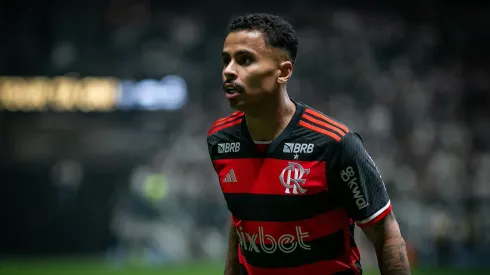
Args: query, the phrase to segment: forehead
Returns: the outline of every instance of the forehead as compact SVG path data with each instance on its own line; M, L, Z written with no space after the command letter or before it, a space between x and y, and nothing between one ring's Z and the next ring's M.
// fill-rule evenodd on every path
M241 31L233 32L229 33L225 40L223 49L223 53L227 53L232 55L237 52L241 52L246 51L258 54L269 53L272 51L265 43L264 38L262 33L258 31L245 31Z

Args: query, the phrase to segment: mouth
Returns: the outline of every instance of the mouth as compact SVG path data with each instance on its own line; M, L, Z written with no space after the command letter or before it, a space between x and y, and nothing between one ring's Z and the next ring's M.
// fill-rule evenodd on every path
M242 90L241 87L237 86L236 84L230 83L225 83L223 86L223 90L228 94L232 95L236 94L241 93Z

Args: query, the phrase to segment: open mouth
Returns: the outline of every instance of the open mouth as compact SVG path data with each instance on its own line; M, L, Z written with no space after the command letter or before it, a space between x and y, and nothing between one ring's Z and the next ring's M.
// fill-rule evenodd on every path
M238 92L238 90L234 88L230 88L232 87L226 89L226 93L231 94L239 93Z
M241 89L237 86L235 84L227 83L225 85L224 83L223 90L228 94L235 94L240 93Z

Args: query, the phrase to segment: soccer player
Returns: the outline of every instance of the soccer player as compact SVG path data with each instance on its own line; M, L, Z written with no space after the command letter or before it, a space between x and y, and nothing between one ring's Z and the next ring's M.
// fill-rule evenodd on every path
M361 228L372 242L376 251L380 270L382 275L405 275L410 273L405 244L396 221L385 186L375 165L363 146L360 136L341 123L302 103L292 100L286 92L286 84L291 77L298 49L298 40L291 25L277 16L266 14L254 14L236 18L230 23L222 54L223 70L223 89L230 106L237 111L216 121L209 131L207 140L210 155L232 218L229 235L228 249L224 275L246 274L251 275L298 275L361 274L360 257L354 238L355 223Z

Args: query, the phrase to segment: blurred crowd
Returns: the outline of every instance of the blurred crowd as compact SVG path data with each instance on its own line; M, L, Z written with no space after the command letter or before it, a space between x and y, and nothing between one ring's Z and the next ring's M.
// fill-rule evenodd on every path
M394 11L378 11L339 7L314 7L308 1L280 13L295 26L300 42L298 60L287 90L291 96L343 122L363 137L365 145L381 172L394 205L394 210L409 245L414 262L427 265L481 265L490 254L490 224L484 215L490 211L490 118L490 72L484 48L472 43L480 41L475 25L488 20L481 9L476 8L455 20L425 20L420 22ZM96 3L59 3L54 9L48 32L51 36L48 47L31 42L44 39L32 26L22 25L14 39L25 64L9 67L13 62L6 58L0 64L1 72L20 74L29 62L39 71L51 76L72 73L84 75L112 75L123 79L158 78L168 74L179 74L188 83L190 102L179 113L178 119L166 122L172 125L172 139L162 144L147 161L132 170L129 188L118 192L112 220L112 229L117 239L109 255L114 257L133 249L154 255L154 260L168 259L175 261L199 258L220 259L224 253L228 215L206 148L206 132L214 120L230 112L221 90L220 55L227 19L235 14L204 13L179 11L142 0L113 1L105 9L95 9ZM365 263L375 264L375 257L366 239L359 235ZM80 10L93 12L94 17L79 14ZM33 74L30 68L25 70L26 74Z

